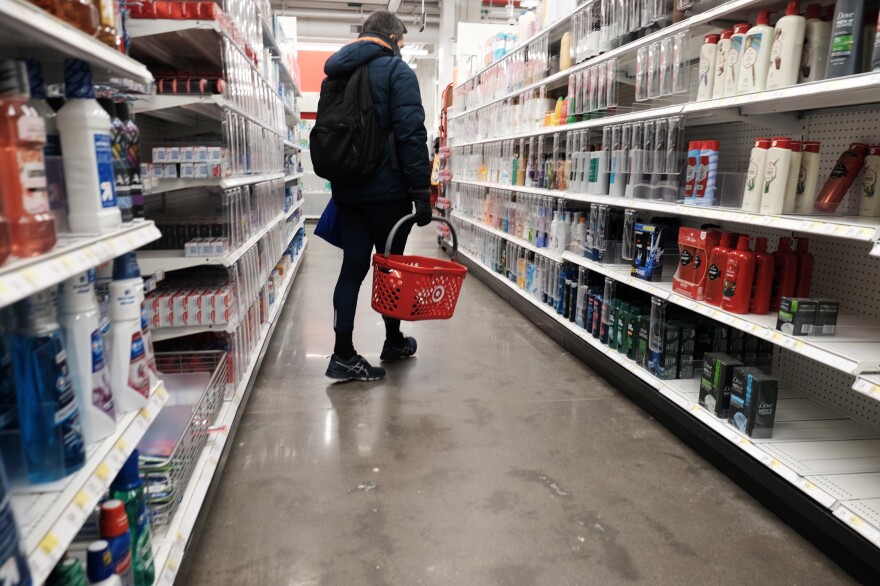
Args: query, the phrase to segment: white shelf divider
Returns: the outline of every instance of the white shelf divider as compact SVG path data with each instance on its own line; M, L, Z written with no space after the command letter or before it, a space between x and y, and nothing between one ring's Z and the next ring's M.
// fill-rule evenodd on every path
M140 221L125 225L116 231L101 235L62 235L54 249L45 254L31 258L11 259L0 269L0 306L8 305L123 254L134 250L160 237L160 233L153 221Z
M241 382L230 400L225 401L221 408L209 439L195 466L192 477L184 492L181 502L165 533L154 537L156 577L155 586L169 586L174 583L197 519L209 489L238 412L244 407L248 389L256 376L280 313L301 266L308 239L304 239L303 247L291 268L290 274L277 295L278 300L270 311L269 318L262 331L260 341L255 348Z
M61 481L49 485L28 487L13 491L12 503L22 534L24 550L27 554L34 583L42 585L69 546L168 399L168 394L161 382L153 390L147 405L138 411L129 412L117 418L116 430L113 435L88 447L87 460L83 468Z

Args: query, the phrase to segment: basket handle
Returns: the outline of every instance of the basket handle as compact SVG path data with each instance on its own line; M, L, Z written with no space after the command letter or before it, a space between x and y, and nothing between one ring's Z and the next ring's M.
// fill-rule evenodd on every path
M389 257L392 243L398 229L408 222L414 222L415 218L415 214L409 214L402 217L394 226L388 236L386 242L384 255L386 259ZM453 225L445 218L438 216L432 216L430 220L434 221L446 223L450 230L453 241L453 251L449 258L452 260L456 260L458 249L458 241L457 234Z

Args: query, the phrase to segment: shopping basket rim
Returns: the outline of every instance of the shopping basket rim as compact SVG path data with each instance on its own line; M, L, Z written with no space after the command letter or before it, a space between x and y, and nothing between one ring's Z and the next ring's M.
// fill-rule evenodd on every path
M460 275L466 275L468 271L466 267L454 261L431 257L427 257L415 255L390 255L386 257L382 254L376 253L373 258L373 265L378 267L389 268L408 272L428 275L435 274L444 274L453 276ZM410 262L420 263L427 266L416 266Z

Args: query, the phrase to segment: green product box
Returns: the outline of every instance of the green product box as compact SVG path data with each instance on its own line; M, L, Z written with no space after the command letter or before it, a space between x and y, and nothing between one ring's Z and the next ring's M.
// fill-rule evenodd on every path
M743 367L734 369L733 378L731 386L728 420L734 427L753 438L768 438L772 437L778 394L778 379L764 373L756 368Z
M616 349L618 340L616 333L617 331L617 324L618 314L620 310L620 307L623 302L615 298L612 303L609 318L608 327L607 344L610 349Z
M703 362L703 369L700 384L699 402L720 418L726 418L728 414L730 395L730 389L734 368L744 366L741 362L723 353L706 353Z
M691 379L694 375L694 368L696 340L697 330L695 322L687 321L681 322L681 337L678 361L679 370L677 379Z
M816 300L807 298L797 298L783 297L781 300L777 321L776 329L784 333L796 336L803 336L810 335L813 331L819 303Z
M625 354L627 351L627 332L631 318L632 306L628 303L621 303L618 313L616 328L617 341L616 348L619 353Z
M654 374L662 380L672 380L677 378L678 372L678 362L680 345L681 327L679 323L669 321L664 325L661 340L661 350L654 358Z
M639 322L638 333L636 343L636 353L635 360L638 365L644 368L648 367L649 354L650 316L642 316Z

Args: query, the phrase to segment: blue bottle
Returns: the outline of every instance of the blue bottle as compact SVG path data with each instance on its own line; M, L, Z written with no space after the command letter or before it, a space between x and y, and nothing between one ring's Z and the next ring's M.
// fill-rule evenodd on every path
M85 460L85 449L74 392L69 376L67 359L56 314L53 288L39 292L15 305L17 324L12 341L13 365L21 433L28 479L32 483L46 483L58 480L82 467Z
M99 540L91 543L88 547L86 561L86 573L90 584L94 586L118 586L122 584L121 580L115 573L112 555L108 541L103 540Z
M33 582L30 574L28 562L22 550L20 536L13 512L8 486L2 462L0 460L0 584L11 586L31 586Z

